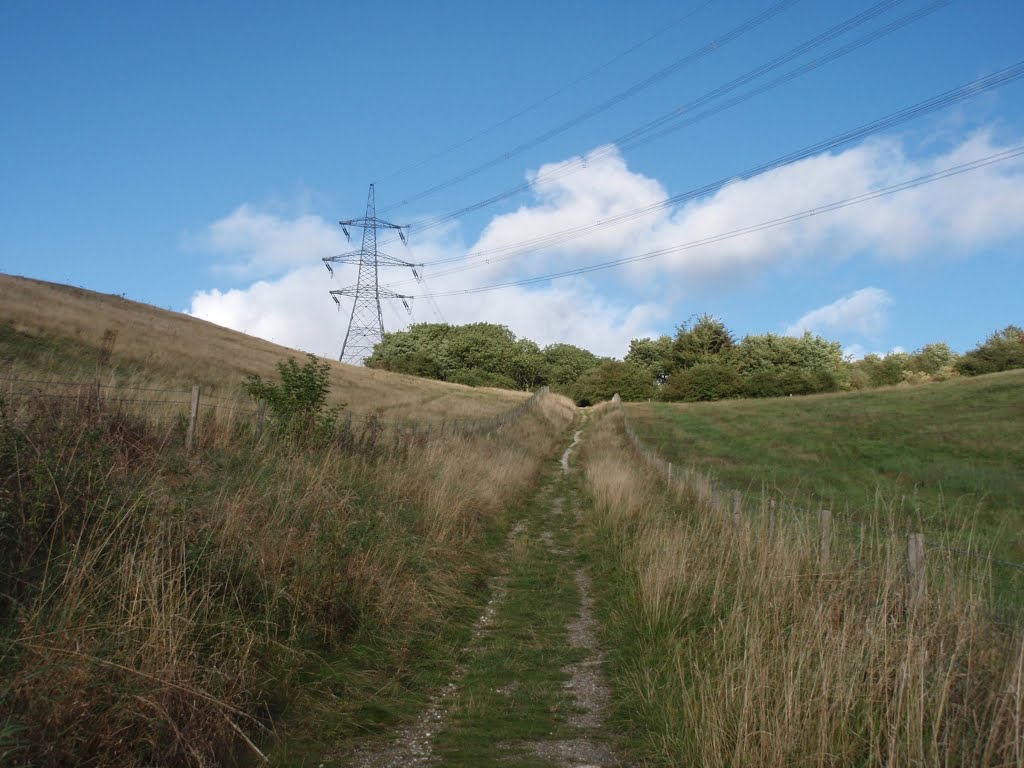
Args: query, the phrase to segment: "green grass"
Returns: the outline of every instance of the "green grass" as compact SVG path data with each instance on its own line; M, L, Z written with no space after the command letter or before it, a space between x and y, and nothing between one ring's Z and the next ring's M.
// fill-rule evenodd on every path
M559 479L537 498L524 516L524 527L512 544L506 594L491 629L469 646L465 675L452 702L448 722L436 741L436 751L444 766L520 766L524 768L549 765L523 748L526 744L560 737L572 707L564 692L565 666L580 659L580 651L568 646L565 627L576 611L578 599L573 576L573 561L567 557L553 557L540 535L545 528L553 534L556 547L569 548L572 534L565 523L550 518L552 493L565 483Z
M711 474L723 487L741 490L755 497L768 493L802 507L831 507L840 519L855 522L876 511L892 512L897 525L916 517L926 531L948 533L973 527L979 542L1001 557L1024 562L1024 370L912 387L818 396L692 404L628 404L627 413L644 442L677 466L691 465Z

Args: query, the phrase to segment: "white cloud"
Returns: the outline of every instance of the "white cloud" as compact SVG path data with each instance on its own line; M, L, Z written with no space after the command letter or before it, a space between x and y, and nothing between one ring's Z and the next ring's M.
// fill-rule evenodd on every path
M823 335L848 333L853 332L859 336L872 338L878 336L885 328L888 318L888 310L892 303L892 296L881 288L869 287L858 290L827 305L809 311L785 330L785 335L800 336L806 331Z
M518 287L488 295L479 294L466 297L437 299L445 321L457 324L484 321L507 325L519 336L536 340L541 346L558 342L574 343L598 354L622 357L631 339L656 333L652 328L665 319L661 308L651 304L626 305L601 296L584 282L558 284L549 288L528 290ZM244 289L198 291L193 297L188 313L215 323L331 358L339 353L352 300L342 299L344 311L338 312L326 292L342 283L332 284L324 270L306 266L277 279L258 282ZM408 322L438 322L427 302L415 301L411 318L394 302L385 303L384 320L387 330L405 327Z
M633 337L653 335L669 315L672 302L714 281L726 287L773 269L821 268L854 257L897 259L962 257L1024 233L1024 160L1017 159L853 207L620 268L554 282L437 299L445 320L457 323L483 321L500 323L542 344L564 340L602 353L621 357ZM712 195L595 230L542 252L501 259L516 244L665 201L669 194L660 182L631 170L614 147L599 147L586 157L586 167L569 174L579 157L545 166L530 175L535 199L510 213L493 216L470 251L490 251L488 257L469 260L469 270L450 271L451 265L428 266L431 262L467 252L456 229L417 236L408 252L395 244L393 255L426 263L430 290L439 293L540 275L707 238L839 200L994 152L1003 147L984 131L939 154L920 160L899 139L877 139L841 152L817 156L726 187ZM355 281L351 266L342 270L333 286L318 258L349 249L336 225L312 214L289 218L244 205L212 224L195 240L218 259L217 266L258 281L243 289L197 291L189 311L197 316L323 354L337 354L347 317L336 313L326 291ZM871 340L884 326L889 294L870 287L806 314L790 328L855 333ZM388 269L381 277L401 291L420 295L424 288L400 281L409 275ZM386 328L402 327L409 320L389 304L384 316ZM436 320L424 301L418 301L413 320Z
M253 206L244 203L228 215L210 224L199 237L191 238L192 244L217 255L219 268L241 277L261 277L306 265L313 260L351 249L338 226L330 224L318 216L302 215L293 219L287 219L275 214L256 210Z

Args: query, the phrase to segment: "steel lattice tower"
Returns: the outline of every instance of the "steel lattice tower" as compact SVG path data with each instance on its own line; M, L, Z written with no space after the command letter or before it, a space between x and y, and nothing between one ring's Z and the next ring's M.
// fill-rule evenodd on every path
M395 229L403 243L408 243L404 231L407 227L378 219L375 214L375 195L374 184L370 184L365 217L357 219L339 221L347 240L350 239L349 227L362 227L362 247L354 252L323 258L326 267L333 277L332 263L358 264L357 284L330 291L333 301L341 308L338 296L353 297L352 311L339 359L356 365L373 352L374 346L383 339L383 324L380 299L400 299L407 311L412 313L408 301L413 298L379 286L378 266L410 267L417 280L421 279L415 268L423 264L415 264L380 253L377 249L377 229Z

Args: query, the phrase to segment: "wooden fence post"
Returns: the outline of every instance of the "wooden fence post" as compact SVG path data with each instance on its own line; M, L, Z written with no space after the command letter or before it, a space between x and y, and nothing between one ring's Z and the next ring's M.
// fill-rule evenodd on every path
M925 548L924 533L908 533L907 541L908 563L908 595L911 608L916 608L924 594L926 581L925 566Z
M820 520L820 565L822 572L826 572L830 570L831 562L831 529L832 519L830 510L822 509L819 514Z
M189 420L185 438L186 450L192 451L194 447L200 399L200 386L195 384L192 388L190 409L189 414Z
M742 495L740 491L736 490L732 494L732 509L733 525L734 529L738 531L741 525L742 505Z
M260 399L257 404L255 435L258 440L262 435L265 423L267 405L267 401Z
M670 484L672 480L673 466L671 462L667 462L667 479Z

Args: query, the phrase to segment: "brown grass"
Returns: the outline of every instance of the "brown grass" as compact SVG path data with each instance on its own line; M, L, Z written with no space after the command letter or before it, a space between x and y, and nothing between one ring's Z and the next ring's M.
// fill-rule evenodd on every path
M354 703L389 687L409 684L410 669L474 595L488 568L486 536L506 524L509 505L529 491L575 412L566 399L551 395L497 435L450 436L440 440L300 446L272 441L252 444L231 425L211 418L197 457L186 457L179 441L100 400L34 399L0 411L0 498L6 510L0 529L4 555L0 687L0 753L5 764L160 765L216 765L273 744L277 725L296 711L330 713L335 733L365 726ZM338 673L324 686L301 681L299 672L317 667L323 656L348 658L349 672Z
M714 766L867 765L1024 765L1024 650L1020 633L993 620L986 605L987 573L976 567L929 552L928 590L916 608L909 596L904 540L870 535L863 539L834 538L830 567L823 568L818 556L818 529L813 519L783 519L771 537L765 515L747 516L736 530L729 513L709 503L707 489L682 480L669 488L629 450L616 407L600 410L583 451L587 480L593 495L592 521L622 577L611 615L617 622L611 630L623 647L615 667L623 711L648 751L665 763Z
M160 386L186 393L193 383L201 383L212 394L237 399L240 382L249 374L274 377L276 364L292 355L302 360L304 353L188 316L114 296L58 284L0 274L0 324L10 324L15 331L43 340L62 339L87 348L99 348L107 331L117 334L110 366L103 366L103 382L123 388ZM469 387L359 367L331 361L332 402L346 402L352 410L379 413L404 419L479 418L510 409L527 397L528 393ZM33 367L19 366L14 372L29 378L41 372L49 377L64 380L90 377L94 374L54 350Z

